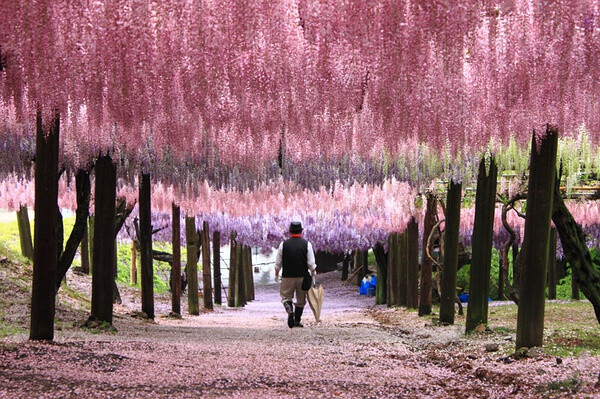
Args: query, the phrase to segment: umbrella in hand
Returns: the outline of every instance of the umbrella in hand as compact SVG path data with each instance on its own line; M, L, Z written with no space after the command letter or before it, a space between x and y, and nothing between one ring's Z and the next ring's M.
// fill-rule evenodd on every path
M316 322L320 322L320 316L323 302L324 294L324 289L322 285L316 286L316 280L313 276L313 283L307 293L309 305L315 317Z

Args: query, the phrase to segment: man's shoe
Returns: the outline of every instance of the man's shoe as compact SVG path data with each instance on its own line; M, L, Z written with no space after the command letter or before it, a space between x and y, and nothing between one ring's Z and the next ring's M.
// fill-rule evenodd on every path
M296 327L303 327L303 325L301 323L301 318L303 311L303 309L305 308L296 306L295 310L294 325Z
M291 301L287 301L283 303L285 309L288 315L288 318L287 323L289 328L295 327L294 326L294 316L293 305Z

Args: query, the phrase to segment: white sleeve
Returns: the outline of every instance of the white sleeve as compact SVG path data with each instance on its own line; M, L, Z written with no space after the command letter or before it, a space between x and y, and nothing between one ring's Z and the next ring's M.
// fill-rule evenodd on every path
M309 269L312 271L316 270L315 256L314 253L312 245L309 241L308 243L307 250L307 261Z
M281 269L282 265L282 259L283 245L283 241L278 248L275 261L275 270L278 271Z

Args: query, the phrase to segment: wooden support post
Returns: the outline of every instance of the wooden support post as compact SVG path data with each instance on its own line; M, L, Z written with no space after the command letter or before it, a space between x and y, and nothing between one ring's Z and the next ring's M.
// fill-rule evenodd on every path
M36 121L35 193L35 208L33 275L31 304L30 335L30 340L53 340L54 332L55 299L56 293L55 284L58 256L57 242L58 222L57 216L58 202L58 166L59 144L60 118L57 113L53 118L50 130L47 134L43 131L41 111L38 111Z
M355 250L354 253L354 274L356 274L357 280L357 286L360 287L364 273L363 261L364 259L362 255L362 251L359 250Z
M422 261L420 281L419 302L419 316L423 316L431 314L432 304L432 262L426 253L427 242L430 234L435 224L435 220L437 213L437 202L436 198L432 193L428 192L426 195L427 206L424 221L424 230L422 240Z
M472 331L480 324L487 325L488 317L488 305L493 237L493 232L497 179L497 168L494 158L491 158L489 172L486 174L485 160L483 157L480 162L476 196L474 227L472 237L473 252L470 272L469 295L469 304L467 308L466 333Z
M139 187L139 206L140 228L140 255L141 277L142 305L142 311L145 312L150 319L154 318L153 276L152 243L151 206L151 196L150 175L145 173L141 173Z
M215 304L222 305L221 282L221 271L220 248L221 247L220 240L220 231L214 231L213 234L213 274L214 282L213 280L214 290L214 300Z
M244 246L243 251L244 249L245 265L245 277L246 283L245 287L246 291L246 301L248 302L254 300L254 292L253 273L252 269L251 248L248 246Z
M199 315L198 283L197 258L197 236L195 222L195 218L192 216L186 216L185 218L187 253L186 269L188 285L188 312L192 315Z
M181 291L181 230L180 222L181 224L180 207L173 203L172 204L172 254L171 277L172 312L175 314L181 314L181 307L180 303Z
M520 294L518 306L517 323L516 348L542 346L543 342L543 335L547 265L549 241L556 175L556 161L558 137L558 131L548 126L545 136L540 139L534 133L532 139L530 168L527 203L527 213L525 223L525 231L521 255L523 259L520 282Z
M441 286L440 311L440 315L439 320L441 323L454 324L455 310L456 286L458 255L458 249L462 185L451 180L449 184L447 193L445 227L444 234L444 257Z
M90 262L89 245L88 222L87 220L84 227L84 232L80 246L81 266L83 273L88 274L90 273Z
M236 248L236 281L237 285L236 290L235 307L243 307L246 303L246 291L245 274L244 269L246 261L243 255L243 246L241 243L237 243Z
M28 259L33 260L34 253L33 248L30 224L28 214L28 208L24 205L19 205L19 211L16 212L18 225L19 234L21 251L22 255Z
M230 257L229 268L228 291L228 307L236 307L236 297L238 296L237 271L237 239L236 241L237 233L234 231L232 231L230 237Z
M399 283L399 274L398 269L399 263L399 255L398 251L399 235L398 233L391 233L388 238L388 268L387 291L387 303L388 307L399 306L400 301L398 289Z
M208 310L213 310L212 286L211 277L210 250L210 243L209 226L207 221L203 221L203 228L201 236L202 238L202 260L203 276L204 308Z
M387 277L388 273L387 264L387 254L385 253L383 245L379 241L373 249L376 258L377 268L377 274L376 297L376 304L386 304L387 300Z
M419 249L419 231L417 222L413 216L409 222L407 229L408 264L407 265L407 299L406 306L409 308L417 308L419 296L418 287L418 281L419 265L418 261Z
M399 306L407 306L407 290L408 268L408 229L405 229L403 233L400 235L399 242L399 260L398 279L399 283L398 287L399 291Z
M101 321L112 324L113 312L113 298L115 243L115 210L116 188L116 167L109 155L103 155L97 159L95 170L96 175L94 192L95 198L95 214L97 218L94 225L94 233L93 258L94 270L92 278L92 298L91 315Z

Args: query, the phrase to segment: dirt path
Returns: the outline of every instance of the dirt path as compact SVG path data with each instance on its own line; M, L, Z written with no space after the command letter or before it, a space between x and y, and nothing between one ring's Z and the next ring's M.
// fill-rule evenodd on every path
M541 397L540 386L577 374L578 392L582 397L594 395L599 359L567 359L559 365L554 358L542 356L505 364L500 354L485 352L486 339L465 339L458 326L443 327L425 326L427 320L417 317L414 312L374 307L374 298L358 296L356 286L341 285L338 272L320 277L327 291L321 324L316 324L308 308L305 317L305 328L288 329L276 285L258 287L256 299L243 309L225 309L177 320L159 316L154 323L133 318L127 314L139 308L139 301L129 292L123 291L124 304L116 308L116 334L103 333L97 334L78 328L66 328L57 332L55 343L29 343L23 335L0 343L0 397L85 397L219 398L224 397L257 398L374 397ZM156 306L156 315L166 315L169 310L168 297L159 297Z

